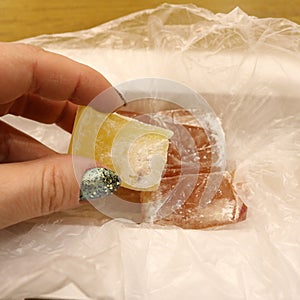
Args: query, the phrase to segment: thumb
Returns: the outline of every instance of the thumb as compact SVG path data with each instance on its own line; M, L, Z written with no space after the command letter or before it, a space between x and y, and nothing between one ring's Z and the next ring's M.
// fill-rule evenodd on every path
M96 167L96 162L89 159L67 155L55 155L20 163L0 164L0 188L2 192L0 200L0 229L8 226L31 218L49 214L56 211L64 210L74 208L80 206L80 192L81 180L86 171ZM95 195L95 180L94 183L94 192ZM112 171L110 173L117 177Z

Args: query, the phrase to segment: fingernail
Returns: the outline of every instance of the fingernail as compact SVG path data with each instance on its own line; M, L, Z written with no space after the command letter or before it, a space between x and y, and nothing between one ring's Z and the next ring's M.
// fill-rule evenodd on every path
M127 104L127 103L124 96L123 95L118 89L114 88L116 92L124 103L124 106L128 105Z
M115 111L119 108L125 105L126 105L126 101L124 97L121 92L112 87L104 91L94 98L93 101L88 105L98 111L100 111L106 113L110 113Z
M108 195L116 191L120 187L121 181L118 175L112 171L108 169L104 168L94 168L87 170L84 174L82 178L80 192L80 200L91 200L103 197Z

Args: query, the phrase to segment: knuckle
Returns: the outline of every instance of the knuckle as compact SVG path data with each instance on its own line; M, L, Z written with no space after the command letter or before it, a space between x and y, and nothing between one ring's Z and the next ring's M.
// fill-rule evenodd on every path
M47 51L40 47L33 45L26 44L22 43L18 44L15 44L17 45L15 46L19 48L19 52L24 54L28 58L25 60L28 67L28 71L31 75L31 81L29 85L29 92L33 93L38 94L41 87L40 85L38 73L40 62L40 61L43 56Z
M34 54L46 51L42 48L34 45L22 43L20 43L16 45L20 47L21 48L22 48L26 51L32 52Z
M41 204L41 213L42 215L51 213L56 211L62 209L64 199L66 194L65 189L63 182L63 177L62 170L53 163L43 167L41 181L42 179L41 188L41 194L40 198Z

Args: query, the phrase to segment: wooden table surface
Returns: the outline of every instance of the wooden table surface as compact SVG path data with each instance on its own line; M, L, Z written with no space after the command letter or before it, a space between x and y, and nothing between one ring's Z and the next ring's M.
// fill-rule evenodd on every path
M38 0L0 0L0 41L12 41L31 36L47 33L52 33L72 31L89 28L121 16L143 9L155 7L167 1L150 0L143 1L130 0L113 0L109 1L105 0L50 0L46 1ZM282 17L287 18L300 24L300 0L209 0L179 1L174 0L169 3L188 3L192 2L197 5L211 10L214 12L228 12L238 6L250 15L254 15L260 17Z

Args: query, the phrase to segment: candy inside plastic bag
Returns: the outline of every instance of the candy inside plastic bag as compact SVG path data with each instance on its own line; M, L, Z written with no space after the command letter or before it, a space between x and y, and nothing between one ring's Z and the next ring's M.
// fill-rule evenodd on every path
M239 221L245 218L246 207L234 191L230 174L226 169L225 137L220 121L206 101L196 92L177 82L156 78L146 78L121 83L116 87L99 95L91 102L87 108L80 108L77 115L72 136L72 142L70 146L70 153L94 159L105 165L117 173L122 180L121 187L119 191L104 198L90 200L91 205L104 214L112 218L126 218L139 223L159 221L163 224L177 225L184 228L192 228L197 229L223 225ZM109 96L116 94L116 89L126 105L113 110L119 112L103 113L97 112L95 108L100 107L99 103L111 100ZM156 152L168 141L162 136L166 133L162 130L168 130L169 146L162 152ZM157 163L161 154L163 175L158 174L160 168ZM162 181L156 186L149 183L162 176ZM141 127L144 123L154 127ZM135 186L127 184L131 181ZM142 123L135 123L135 119ZM78 167L74 161L74 168ZM205 209L208 204L209 208Z
M43 36L26 40L26 42L60 53L87 64L101 72L115 85L131 79L146 77L161 77L181 82L203 95L221 121L226 137L227 168L233 175L233 186L248 208L247 220L218 230L183 230L177 227L138 225L118 220L103 224L104 217L97 211L87 208L83 211L73 211L25 224L18 225L0 232L1 295L4 299L34 296L50 293L69 284L76 285L85 296L90 298L138 299L146 296L150 299L180 299L184 298L225 299L297 299L300 292L300 240L299 236L300 216L299 186L300 178L300 101L299 97L300 75L300 26L289 21L280 19L260 19L249 16L237 9L227 14L217 14L192 6L163 5L159 8L140 12L82 32ZM58 128L46 127L7 116L6 120L27 131L52 147L62 150L67 148L69 140Z

